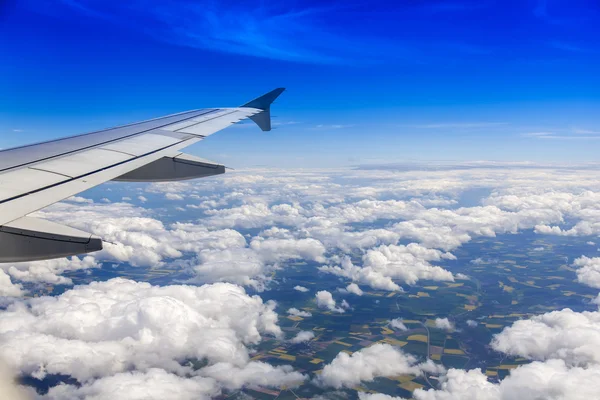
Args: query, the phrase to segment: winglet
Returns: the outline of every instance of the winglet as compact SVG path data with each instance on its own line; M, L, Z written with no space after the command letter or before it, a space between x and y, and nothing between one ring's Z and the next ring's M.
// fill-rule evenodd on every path
M273 102L286 88L277 88L241 106L241 107L245 107L259 109L263 111L250 117L249 118L253 121L264 131L271 131L271 122L270 107Z

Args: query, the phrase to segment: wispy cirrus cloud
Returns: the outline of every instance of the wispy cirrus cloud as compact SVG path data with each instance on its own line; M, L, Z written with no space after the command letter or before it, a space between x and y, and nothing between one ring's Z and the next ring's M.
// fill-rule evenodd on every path
M149 2L137 0L122 3L100 2L89 0L61 0L63 4L77 12L123 25L151 36L161 41L185 46L235 54L289 61L330 64L339 63L360 54L355 39L334 31L328 22L332 12L349 7L340 3L332 3L327 5L301 7L290 3L276 1L250 5L242 2L224 1L211 1L199 3L191 0L177 0L169 3Z
M434 123L420 124L410 125L410 127L424 129L468 129L487 128L507 125L510 123L504 122L443 122L441 123Z
M315 126L315 129L339 129L350 128L356 126L353 124L319 124Z
M600 131L596 131L584 129L575 129L567 131L548 131L530 132L524 133L520 136L541 139L547 139L570 140L596 140L600 139Z
M422 6L410 7L402 4L391 8L389 3L360 0L349 2L335 1L324 3L306 3L275 0L269 2L251 3L228 0L199 2L192 0L176 0L168 2L133 0L125 2L103 2L91 0L58 0L64 6L59 8L55 2L41 5L33 0L28 0L35 11L61 15L66 8L72 12L99 19L145 34L163 42L211 51L294 62L319 64L368 65L387 62L403 62L420 64L443 60L457 55L466 56L485 56L491 52L487 47L470 43L468 38L446 36L424 41L415 36L405 37L398 31L398 36L393 36L396 27L409 12L429 18L433 15L448 13L467 12L487 6L489 2L463 1L440 1ZM389 25L389 33L383 34L376 29L370 29L371 22L364 24L358 21L377 21L377 27Z
M548 43L549 46L559 50L561 50L573 53L589 53L594 51L590 49L576 44L560 41L553 41Z

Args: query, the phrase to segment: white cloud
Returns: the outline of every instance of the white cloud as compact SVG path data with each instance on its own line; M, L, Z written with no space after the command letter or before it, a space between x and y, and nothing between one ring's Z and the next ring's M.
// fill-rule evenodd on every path
M554 358L562 359L569 365L579 365L600 364L600 312L575 312L569 309L564 309L540 315L527 319L517 321L495 336L492 342L492 347L496 350L511 355L516 355L534 360L546 360Z
M93 256L85 256L81 259L75 256L70 258L63 258L47 260L27 262L3 264L1 268L3 268L15 279L26 282L33 282L48 283L58 285L68 285L72 284L72 280L60 275L67 271L73 271L100 267Z
M319 129L338 129L349 128L355 126L352 124L319 124L315 126L315 127Z
M594 288L600 289L600 258L590 258L583 256L574 260L573 265L576 267L580 267L576 271L578 281L584 284Z
M147 202L148 200L147 198L141 195L137 197L139 201L141 201L143 203Z
M413 171L357 170L302 171L286 170L264 170L237 171L219 178L194 181L153 184L147 187L146 192L182 197L200 203L187 205L196 207L204 213L201 221L205 241L222 228L262 228L262 233L234 246L239 249L248 247L258 254L251 256L264 266L244 271L233 281L264 288L273 263L304 257L329 265L323 270L345 276L359 284L387 290L399 290L402 282L412 284L420 279L450 279L450 272L431 264L453 256L448 252L478 236L488 236L534 228L539 233L578 235L600 233L600 195L600 187L592 171L539 169L530 163L527 169L490 169L474 163L469 170ZM139 266L159 265L169 259L186 257L188 252L202 264L201 251L214 248L195 244L201 231L189 232L196 224L183 224L183 228L168 226L151 217L152 211L126 204L63 203L44 210L40 215L96 234L117 245L106 245L106 249L94 255L97 261L126 262ZM453 208L462 191L478 187L493 188L492 194L482 200L483 206ZM394 248L400 238L414 240L422 251L434 251L438 254L412 254L407 246ZM366 252L362 263L339 265L344 254L352 254L356 249ZM210 271L207 281L230 280L231 272L219 277L218 270L205 267ZM385 228L374 229L367 225L378 220L390 220ZM558 228L566 219L577 221L571 228ZM341 177L350 184L341 185L335 181ZM322 260L328 254L334 254L337 259ZM416 258L413 263L407 253Z
M449 318L436 318L435 321L435 326L436 328L445 330L450 331L454 329L454 325L447 319Z
M294 290L301 292L308 292L309 290L308 288L301 286L298 285L294 287Z
M389 321L389 325L393 328L401 331L405 331L408 329L403 322L401 318L397 318Z
M453 255L433 249L429 249L414 243L407 245L383 245L367 251L363 258L363 267L354 265L348 257L342 258L339 266L324 266L319 269L322 271L345 277L364 283L375 289L388 290L393 291L402 289L392 280L396 279L412 285L421 279L426 279L442 281L453 281L454 277L450 272L440 267L428 263L433 260L438 261L442 259L454 259Z
M360 392L361 391L357 392L359 400L403 400L403 398L396 397L381 393L376 393Z
M221 362L204 368L199 372L204 376L211 377L218 381L228 389L232 390L236 390L248 385L255 385L271 387L296 387L304 381L306 377L298 372L294 371L292 367L288 365L280 366L275 367L269 364L262 362L251 362L242 366L238 366L227 363Z
M24 295L24 291L21 284L13 283L10 276L0 269L0 297L4 296L9 297L20 297Z
M318 291L315 296L317 302L317 306L321 308L325 308L331 311L339 313L343 313L344 309L336 306L336 303L331 293L327 291Z
M104 261L125 262L138 266L159 265L174 258L186 258L176 262L196 274L196 282L231 281L261 289L268 286L271 273L291 259L306 259L326 264L323 270L346 278L354 283L379 289L399 290L402 283L412 284L422 279L452 280L465 277L434 265L453 258L450 252L478 236L492 236L534 228L537 234L600 235L600 183L594 170L539 169L529 165L529 169L484 168L434 171L292 171L260 170L236 172L216 181L211 179L148 186L147 192L183 197L202 220L191 223L165 224L155 217L153 211L123 203L95 204L85 199L73 205L74 200L50 207L38 214L96 234L116 244L92 256L89 268ZM524 329L523 351L508 330L500 335L510 352L549 362L556 357L564 358L570 371L576 364L589 371L597 362L594 347L600 345L596 340L596 313L573 313L563 310L555 322L548 314L530 323L531 330L544 334L536 345L531 345ZM10 275L9 284L21 289L17 281L69 283L60 273L79 267L64 258L42 268L43 264L27 263L4 269ZM459 195L469 188L491 189L491 195L481 199L482 206L458 207ZM581 259L578 274L581 283L597 286L595 259ZM167 373L182 377L171 358L168 366L149 362L142 370L143 375L152 368L160 368ZM220 363L223 371L244 370L248 364L213 360L211 366ZM232 228L236 227L263 230L246 238ZM50 340L78 340L82 347L93 346L81 338L65 339L52 332ZM365 254L355 266L346 255ZM242 354L248 344L235 332ZM38 341L40 334L28 327L26 333ZM123 363L142 362L128 354ZM410 245L398 246L399 239L416 242ZM384 220L383 228L374 229L372 223ZM514 332L522 328L519 321L513 325ZM495 260L473 260L485 264ZM171 203L165 213L174 211Z
M52 388L44 398L50 400L84 400L88 399L99 400L161 400L165 399L200 400L207 400L221 393L221 389L215 380L211 378L195 377L185 378L165 371L161 369L152 368L145 372L134 371L120 373L84 384L80 387L73 385L59 385Z
M346 287L346 291L347 291L350 293L352 293L359 296L362 296L363 294L364 293L356 283L351 283Z
M79 203L86 203L90 204L95 202L92 199L88 199L83 197L77 196L72 196L64 200L68 202Z
M103 282L96 282L69 290L56 297L42 297L30 299L27 303L14 303L0 314L0 349L7 363L24 374L42 377L46 374L67 374L82 382L98 377L106 377L133 369L145 371L156 367L179 375L188 371L179 361L187 359L206 359L209 364L226 363L243 369L249 362L247 345L259 343L263 334L281 336L282 332L277 323L277 314L273 311L275 304L271 302L264 303L258 296L248 296L240 286L222 283L198 287L173 285L161 287L118 278Z
M298 310L297 308L289 308L287 312L289 315L303 317L311 317L312 315L310 312Z
M314 333L311 331L300 331L294 338L290 339L290 342L295 343L300 343L309 341L315 337Z
M321 262L325 261L323 255L325 252L325 248L322 243L314 239L280 239L270 238L264 239L259 237L252 240L250 244L250 248L261 256L264 260L272 262L293 259L306 259Z
M568 368L562 360L550 360L546 362L535 362L517 368L511 371L510 375L498 384L489 382L486 375L482 373L480 369L475 369L468 371L457 369L450 369L445 377L443 377L440 390L431 389L427 390L418 389L413 392L415 400L497 400L520 399L581 400L600 398L600 386L589 384L600 379L600 368L596 366L589 368Z
M376 344L360 350L350 355L341 351L330 364L325 365L317 380L319 384L336 388L352 387L362 382L369 382L378 377L390 377L405 374L419 375L425 371L433 373L443 372L443 368L430 361L420 364L414 356L404 353L401 349L385 344Z
M283 261L290 259L310 259L322 262L325 249L319 241L310 238L300 239L283 239L255 237L248 246L245 238L238 232L230 229L218 230L210 230L203 225L187 223L175 223L167 227L160 221L146 216L147 211L128 203L76 205L59 203L43 211L40 215L95 234L110 242L105 244L104 250L94 253L93 257L99 261L126 262L134 266L159 266L165 259L182 257L187 253L197 256L185 262L196 275L195 281L200 283L226 281L252 286L260 290L264 289L269 280L267 275ZM21 270L33 269L24 266L36 266L39 276L44 268L57 274L76 267L59 267L68 261L64 260L49 263L23 264ZM46 281L53 283L70 283L68 279L49 276ZM33 273L16 271L20 279L26 279L26 275Z
M198 258L199 264L192 268L196 276L195 281L202 282L217 282L222 281L231 282L242 285L251 286L258 290L264 290L265 284L269 279L266 274L269 270L262 259L253 250L246 248L233 248L225 250L207 250L200 253Z
M184 198L182 195L174 193L166 193L165 196L166 199L169 200L181 201L185 199Z
M477 321L471 320L467 320L466 323L468 327L473 328L477 326L478 326L478 325Z

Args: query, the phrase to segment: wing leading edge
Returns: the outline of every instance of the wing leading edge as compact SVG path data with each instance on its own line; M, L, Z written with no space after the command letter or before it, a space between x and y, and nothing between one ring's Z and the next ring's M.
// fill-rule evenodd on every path
M196 110L81 135L0 151L0 262L26 261L60 257L100 250L103 246L101 240L95 236L50 222L25 216L37 210L110 180L133 181L166 181L198 178L220 174L226 172L223 165L185 154L178 151L244 119L250 118L264 131L271 130L270 105L283 92L284 88L278 88L237 108L219 108Z

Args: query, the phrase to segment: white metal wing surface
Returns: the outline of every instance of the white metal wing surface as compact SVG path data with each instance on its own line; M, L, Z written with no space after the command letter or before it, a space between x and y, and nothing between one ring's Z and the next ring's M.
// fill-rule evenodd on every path
M28 261L60 257L96 251L102 249L102 240L88 233L51 222L26 216L37 210L110 180L133 181L166 181L198 178L225 173L225 166L182 153L180 150L212 134L249 117L264 131L271 130L270 105L285 90L280 87L240 107L199 109L91 133L0 151L0 262Z

